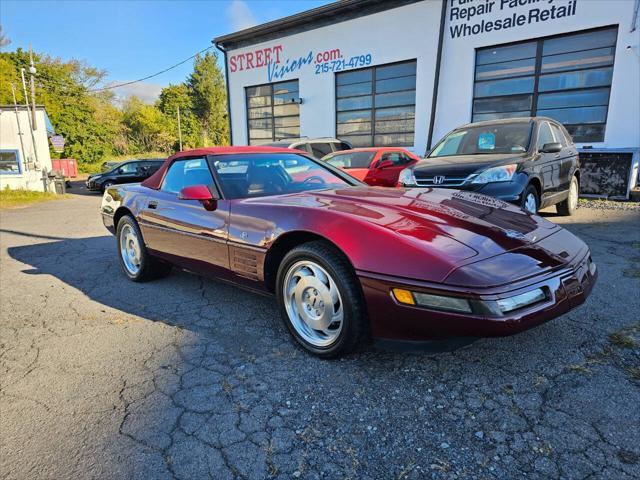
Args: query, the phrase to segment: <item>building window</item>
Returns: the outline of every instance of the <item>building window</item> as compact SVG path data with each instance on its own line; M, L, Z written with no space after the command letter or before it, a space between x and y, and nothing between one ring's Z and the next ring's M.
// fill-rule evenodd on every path
M0 174L21 174L20 159L19 154L17 150L0 150Z
M604 136L612 78L618 27L609 28L558 36L503 46L478 49L476 53L473 111L473 121L536 115L551 117L564 124L576 142L593 142L604 141Z
M300 138L299 93L298 80L284 82L274 83L246 88L246 98L249 144L258 145L288 138Z
M370 68L336 73L336 138L350 142L354 147L379 146L414 146L415 114L416 60L379 66Z

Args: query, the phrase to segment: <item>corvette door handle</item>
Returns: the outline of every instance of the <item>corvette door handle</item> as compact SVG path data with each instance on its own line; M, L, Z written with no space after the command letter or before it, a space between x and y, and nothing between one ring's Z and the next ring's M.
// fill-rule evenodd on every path
M158 205L158 202L156 201L150 201L148 204L148 208L152 209L156 209Z

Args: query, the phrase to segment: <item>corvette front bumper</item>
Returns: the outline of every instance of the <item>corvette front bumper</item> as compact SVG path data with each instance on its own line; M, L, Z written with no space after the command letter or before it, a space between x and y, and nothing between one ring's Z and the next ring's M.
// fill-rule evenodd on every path
M534 327L558 317L583 303L590 294L597 279L597 270L588 253L565 268L529 280L493 288L479 288L471 289L409 280L364 272L357 272L363 289L373 337L380 340L394 340L419 341L455 337L490 337L511 335ZM475 309L473 313L463 313L431 309L399 303L392 294L393 287L435 295L447 295L469 299L473 304L494 303L498 300L516 296L540 288L547 293L546 300L503 314L484 314Z

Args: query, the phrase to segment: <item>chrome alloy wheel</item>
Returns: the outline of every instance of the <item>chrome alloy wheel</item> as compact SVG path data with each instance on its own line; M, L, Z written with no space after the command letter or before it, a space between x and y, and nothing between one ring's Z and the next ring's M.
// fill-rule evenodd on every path
M140 241L134 228L130 224L125 224L120 233L120 251L122 260L127 271L134 276L138 274L141 266L141 258Z
M533 193L529 193L526 198L525 200L524 207L525 210L530 213L535 214L537 213L537 203L535 195Z
M336 283L323 267L310 260L303 260L297 262L290 267L283 283L283 295L286 311L291 322L297 333L306 341L316 347L325 347L331 345L339 336L343 327L343 303Z
M575 177L571 181L569 193L569 199L568 199L570 211L574 211L577 207L579 194L578 191L578 183Z

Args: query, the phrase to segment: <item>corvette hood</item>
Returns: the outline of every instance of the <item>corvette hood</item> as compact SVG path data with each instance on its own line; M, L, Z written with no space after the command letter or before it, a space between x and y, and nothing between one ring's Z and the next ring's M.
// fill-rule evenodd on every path
M339 211L392 231L400 236L416 238L428 242L439 236L445 236L462 244L474 251L474 256L485 258L536 242L550 234L559 227L540 217L527 214L520 209L500 200L472 192L437 189L352 188L351 189L314 192L316 198L326 200L325 208Z
M468 276L456 276L451 274L460 267L499 256L519 249L523 252L562 229L539 216L527 214L520 209L502 201L476 193L444 189L399 189L375 187L350 187L342 189L312 191L243 201L243 210L255 217L258 205L270 212L268 217L293 219L286 225L281 223L282 231L302 229L321 234L335 243L346 252L357 270L427 281L443 282L448 278L460 285L468 281ZM557 262L538 261L538 271L555 267L563 261L560 257ZM501 265L507 278L515 280L505 269L510 266ZM298 207L302 211L291 216L291 207ZM280 207L286 214L274 212L273 207ZM529 275L532 271L518 272L513 274Z

